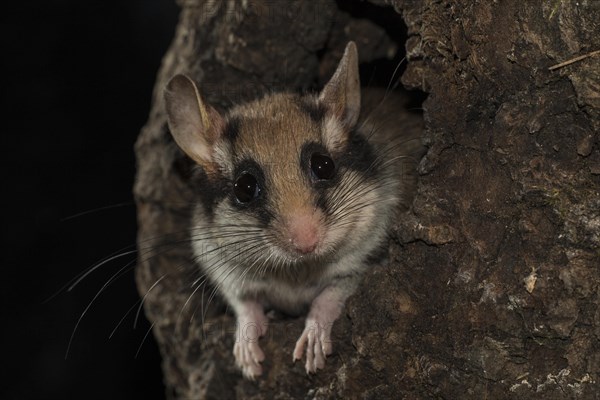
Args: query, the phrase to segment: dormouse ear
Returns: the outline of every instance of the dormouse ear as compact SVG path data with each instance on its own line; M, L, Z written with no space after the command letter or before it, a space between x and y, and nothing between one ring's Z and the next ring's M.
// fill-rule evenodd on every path
M357 49L355 43L350 40L345 49L344 54L334 74L321 92L319 98L320 102L333 111L334 115L339 118L346 129L351 129L357 122L360 112L360 105L361 99Z
M223 131L225 124L223 117L212 107L204 102L194 81L185 75L176 75L168 83L164 93L169 128L175 141L184 152L195 161L207 169L212 169L214 159L212 159L213 147Z

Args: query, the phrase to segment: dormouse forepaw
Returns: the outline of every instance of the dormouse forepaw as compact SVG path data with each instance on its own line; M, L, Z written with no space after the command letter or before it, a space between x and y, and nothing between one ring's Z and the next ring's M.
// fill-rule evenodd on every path
M266 358L259 344L259 338L265 335L268 326L266 317L263 315L256 316L256 314L253 319L245 318L238 322L238 324L233 352L235 357L236 364L241 370L244 376L249 379L253 380L262 374L262 367L260 363Z
M264 354L257 342L250 342L241 340L243 341L237 341L234 346L234 353L236 364L241 370L244 376L249 379L253 380L262 374L262 366L259 364L265 359Z
M306 358L305 368L307 373L315 373L319 369L324 369L326 358L332 352L331 333L332 324L321 324L315 321L311 321L307 320L306 325L302 334L296 343L293 355L293 361L300 360L305 352ZM306 353L304 350L306 347Z

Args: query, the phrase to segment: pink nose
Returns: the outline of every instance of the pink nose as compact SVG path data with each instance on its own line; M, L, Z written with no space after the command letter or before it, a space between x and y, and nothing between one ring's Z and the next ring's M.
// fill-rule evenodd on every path
M305 254L311 253L316 249L318 242L318 223L313 215L299 214L301 215L295 215L290 218L288 224L289 236L292 246L299 252Z

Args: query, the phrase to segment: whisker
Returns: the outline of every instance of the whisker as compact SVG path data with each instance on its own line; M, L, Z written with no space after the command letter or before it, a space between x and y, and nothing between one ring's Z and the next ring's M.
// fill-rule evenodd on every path
M123 267L108 280L95 295L90 302L86 307L78 319L69 340L66 351L65 355L65 359L67 359L74 337L79 326L83 318L91 307L95 301L106 288L116 279L122 275L125 269L132 268L129 264Z
M127 201L129 202L124 202L111 205L103 206L88 210L77 213L60 219L61 223L75 219L83 216L102 211L107 210L114 209L126 206L132 206L136 204L132 201Z
M387 86L384 99L388 96L389 92L394 90L397 86L400 81L399 79L394 86L395 87L391 87L395 76L403 62L407 59L404 56L398 63L394 70Z
M133 328L136 329L140 313L143 307L144 303L146 299L149 294L153 289L155 287L167 276L167 274L163 274L147 291L143 297L140 303L135 316Z
M67 359L74 338L81 321L98 298L112 283L131 270L135 267L136 260L132 260L123 266L106 281L93 297L81 314L76 323L69 340L65 354L65 359ZM171 246L164 251L154 254L153 255L155 248L149 248L146 254L150 253L152 256L139 260L142 262L146 262L152 258L166 253L172 250L175 246ZM80 282L85 276L89 275L92 271L88 271L85 275L72 285L72 287ZM111 260L118 257L111 257L110 259L100 264L102 265ZM93 270L97 269L100 265L97 265ZM136 252L127 252L131 254Z
M127 316L131 313L132 310L136 308L141 301L141 299L138 299L127 311L119 321L109 335L109 339L111 339L114 335L119 327L123 322Z
M233 252L232 256L223 260L219 260L218 264L202 263L208 271L204 275L206 278L212 272L223 268L224 266L230 270L236 268L227 265L230 261L239 256L240 252L248 252L258 245L251 245L258 242L260 238L250 238L250 239L234 241L215 248L196 256L195 259L197 260L205 256L206 254L211 253L231 247L240 244L240 243L246 245L242 249L236 252ZM201 284L195 289L192 292L182 307L178 317L178 322L181 317L184 310L199 289L205 285ZM207 303L207 309L212 298L212 294ZM218 283L219 276L214 280L218 286ZM202 314L204 319L204 311ZM192 313L192 319L194 314ZM227 274L231 273L231 271Z
M207 307L211 304L212 298L216 295L216 291L217 287L223 283L236 268L238 266L234 265L227 271L222 271L221 274L214 279L215 283L215 288L210 295L207 303ZM248 248L244 249L246 258L251 258L260 253L263 248L262 244L258 242L258 244L251 246ZM224 277L222 275L227 272ZM218 281L221 280L221 282Z
M142 347L146 340L148 336L152 330L155 324L153 321L148 329L142 340L142 341L139 346L134 357L134 359L137 359L138 356Z

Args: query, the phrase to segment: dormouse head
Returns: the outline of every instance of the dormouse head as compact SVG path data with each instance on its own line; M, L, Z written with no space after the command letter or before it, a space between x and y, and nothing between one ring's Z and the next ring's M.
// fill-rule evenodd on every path
M205 216L215 226L229 226L234 225L255 227L253 236L263 244L262 255L292 261L308 257L320 257L339 250L369 210L360 206L367 180L364 176L373 156L367 141L354 133L360 111L360 91L357 50L354 42L349 42L334 75L318 95L272 94L250 103L237 106L224 115L205 103L195 82L182 74L171 79L165 92L169 128L178 146L203 169L207 176L198 192L204 193Z

